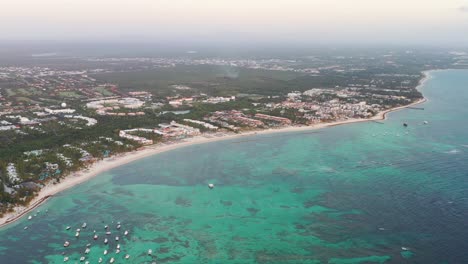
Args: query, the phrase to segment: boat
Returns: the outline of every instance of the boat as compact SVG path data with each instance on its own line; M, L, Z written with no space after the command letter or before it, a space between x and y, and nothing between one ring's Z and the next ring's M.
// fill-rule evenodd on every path
M108 229L108 225L104 225L106 226L103 228Z
M104 244L107 244L108 243L108 239L106 238L105 237Z
M116 247L117 249L121 249L119 248L121 247L119 243Z
M67 262L69 259L69 257L64 257L64 260L62 261Z
M109 263L114 263L115 259L114 261L114 258L111 258Z
M119 237L117 235L115 238L115 241L119 241Z
M90 264L90 262L88 261L86 261L85 264Z
M120 229L121 227L121 225L119 223L117 226L117 229Z
M83 256L81 257L80 258L80 262L84 261L85 259L85 257Z
M400 248L404 251L408 251L410 249L406 247L402 247Z
M90 248L86 248L85 252L83 253L88 254L90 252Z
M106 250L104 250L103 254L106 255L107 255L108 251Z
M76 232L75 237L79 237L80 236L80 232Z
M407 123L403 123L403 126L406 127L409 125Z
M32 216L30 216L29 215L28 220L31 220L32 218Z
M27 230L29 228L26 226L25 225L24 230Z
M76 228L76 232L80 232L81 230L79 227L77 230Z
M208 186L211 190L212 189L214 188L214 184L210 183L209 182Z
M125 259L129 259L130 257L129 253L128 255L127 253L125 256Z
M111 235L111 232L109 231L105 233L107 234L105 235Z
M430 122L426 121L423 121L423 124L428 124Z
M71 228L72 227L68 226L67 225L66 230L70 230Z
M103 259L100 257L98 261L98 263L102 263Z
M124 233L124 236L126 236L130 233L129 232L127 229Z
M87 224L85 221L82 225L82 228L86 228Z
M152 255L152 249L149 249L148 251L148 255Z
M88 248L91 247L91 243L89 243L85 246Z
M120 249L116 249L116 252L114 253L119 254L120 253Z
M65 241L64 245L62 246L67 247L71 244L70 243L69 241Z
M98 239L98 235L96 233L93 237L94 240L97 240Z

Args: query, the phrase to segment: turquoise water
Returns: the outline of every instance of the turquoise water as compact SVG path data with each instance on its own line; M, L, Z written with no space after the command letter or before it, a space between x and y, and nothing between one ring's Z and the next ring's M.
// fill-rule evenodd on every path
M114 169L84 184L60 194L39 208L40 212L31 220L24 219L0 231L0 263L63 263L63 255L71 257L69 263L78 262L89 242L93 245L86 259L95 264L100 256L107 264L112 256L120 263L258 263L468 263L468 106L468 71L451 70L432 73L433 77L422 90L429 101L421 106L424 110L405 110L392 113L383 124L370 122L334 127L311 132L290 133L256 136L188 147L157 155ZM104 244L104 225L110 225L112 233L108 246ZM73 235L84 221L88 224L77 240ZM101 236L97 241L92 240L93 229ZM115 253L116 243L121 244L121 253ZM67 249L62 246L66 239L72 243ZM207 186L212 181L216 186L212 191ZM123 225L121 231L115 228L118 221ZM123 230L129 230L129 236L123 236ZM116 235L120 236L120 242L113 241ZM154 250L151 256L146 253L148 249ZM403 122L409 123L408 129L402 126ZM111 252L104 257L105 248ZM129 260L124 259L125 254L130 254Z

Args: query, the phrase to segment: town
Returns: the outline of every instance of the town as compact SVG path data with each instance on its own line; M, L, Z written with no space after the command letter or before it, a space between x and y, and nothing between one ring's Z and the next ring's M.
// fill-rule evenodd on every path
M17 204L27 204L43 185L55 182L102 159L137 150L144 146L178 142L190 137L207 136L219 136L242 132L370 118L383 111L412 103L423 97L416 87L424 77L423 71L434 68L454 67L466 63L466 55L458 53L445 53L429 61L425 56L406 52L352 57L335 56L330 59L319 55L303 58L280 59L272 58L250 59L210 58L105 58L85 57L58 64L46 60L33 66L4 65L0 66L0 214L6 212ZM421 61L417 69L405 67L406 56L414 56Z

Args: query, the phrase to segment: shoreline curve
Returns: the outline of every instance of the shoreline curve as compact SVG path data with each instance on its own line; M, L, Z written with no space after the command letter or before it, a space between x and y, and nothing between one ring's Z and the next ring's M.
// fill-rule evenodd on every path
M89 167L70 174L64 178L58 184L47 183L31 201L28 206L21 206L15 207L14 212L6 213L0 219L0 228L3 228L17 221L30 212L43 204L52 197L59 193L79 185L97 176L102 173L117 167L151 156L161 153L189 146L238 138L247 136L251 136L280 133L296 132L314 130L348 124L373 121L386 120L388 114L394 112L429 101L424 97L407 105L392 108L381 112L370 118L364 119L350 119L341 121L326 123L321 123L308 126L293 126L271 129L244 132L239 134L227 133L220 136L214 136L209 134L185 139L174 143L160 143L143 147L138 150L116 155L111 157L100 160L94 163ZM424 76L420 81L416 89L420 90L431 77L430 70L422 72Z

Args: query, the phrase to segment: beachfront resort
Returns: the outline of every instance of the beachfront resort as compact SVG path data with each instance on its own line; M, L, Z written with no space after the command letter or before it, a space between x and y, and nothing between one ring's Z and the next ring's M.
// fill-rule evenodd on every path
M273 129L314 126L339 122L348 122L373 118L386 111L420 101L422 97L416 87L424 77L423 70L430 66L421 66L418 71L408 71L404 74L400 73L399 61L403 58L397 54L357 59L352 57L330 61L317 59L288 60L272 59L246 60L239 59L137 58L76 58L84 67L54 65L29 67L25 66L12 66L0 67L0 172L0 213L6 213L19 205L27 205L44 186L58 183L69 175L90 167L101 160L133 152L145 147L155 147L183 142L191 138L212 138ZM126 79L132 80L132 75L151 68L158 80L140 80L140 83L126 83L118 76L127 75ZM233 72L197 73L201 66L219 70L228 65ZM174 72L180 75L189 74L193 80L173 79L166 71ZM365 60L376 62L378 66L363 66ZM146 82L154 84L157 88L150 88ZM239 73L250 71L247 77ZM276 77L293 78L288 81ZM388 67L394 68L393 73Z

